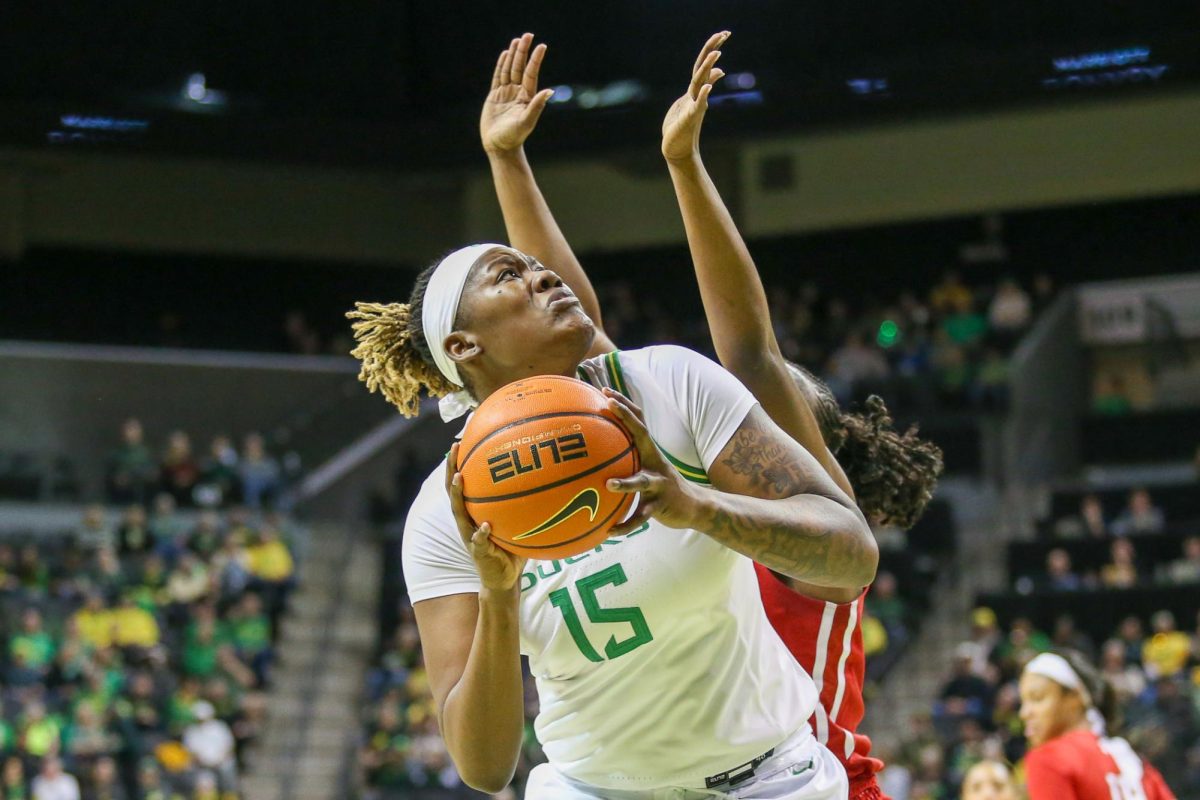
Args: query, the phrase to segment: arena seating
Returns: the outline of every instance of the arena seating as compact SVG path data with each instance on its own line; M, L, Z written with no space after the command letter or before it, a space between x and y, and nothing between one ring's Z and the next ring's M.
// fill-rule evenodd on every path
M263 729L276 623L295 580L294 541L299 529L283 514L222 502L200 512L179 511L170 494L161 494L151 514L139 505L121 508L87 507L78 526L68 530L7 531L0 539L0 770L0 797L26 797L50 780L79 784L84 798L100 800L229 800L237 797L238 760ZM19 499L55 498L39 486Z

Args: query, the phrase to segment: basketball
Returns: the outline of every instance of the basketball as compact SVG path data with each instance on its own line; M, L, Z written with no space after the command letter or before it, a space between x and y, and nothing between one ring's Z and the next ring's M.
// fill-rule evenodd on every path
M466 428L458 452L466 509L476 523L490 523L495 544L515 554L536 559L556 559L581 554L603 541L611 527L625 518L635 495L610 492L605 485L610 478L627 478L640 468L638 453L628 432L607 407L607 400L600 391L579 380L558 376L540 376L511 383L491 395L479 406Z

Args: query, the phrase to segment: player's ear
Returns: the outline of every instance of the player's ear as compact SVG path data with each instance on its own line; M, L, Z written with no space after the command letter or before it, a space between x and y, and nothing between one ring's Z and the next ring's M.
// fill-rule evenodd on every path
M466 364L480 357L484 351L475 334L463 331L457 331L450 334L446 339L444 344L447 355L457 364Z

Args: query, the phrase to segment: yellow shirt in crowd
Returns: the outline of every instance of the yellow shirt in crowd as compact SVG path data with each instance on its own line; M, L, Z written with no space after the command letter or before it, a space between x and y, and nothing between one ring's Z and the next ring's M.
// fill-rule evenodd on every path
M255 576L263 580L275 582L284 581L291 577L294 571L294 562L288 549L283 542L276 540L264 542L250 547L246 550L249 571Z

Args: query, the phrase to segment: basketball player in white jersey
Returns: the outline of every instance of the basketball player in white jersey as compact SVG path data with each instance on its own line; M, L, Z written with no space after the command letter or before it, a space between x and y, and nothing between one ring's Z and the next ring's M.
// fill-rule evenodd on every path
M644 467L635 477L609 482L611 491L640 494L639 506L602 546L572 559L526 562L493 546L486 520L471 521L463 508L461 477L453 471L457 447L425 483L407 518L403 561L444 739L464 781L484 791L499 791L513 776L522 733L521 653L528 654L541 701L535 730L550 762L534 770L526 790L528 798L846 798L846 773L805 724L818 700L812 681L780 642L763 613L753 562L816 585L855 588L871 583L879 555L863 516L808 452L778 429L743 386L714 362L680 347L657 347L587 359L597 346L593 323L558 276L518 250L491 244L462 248L420 275L409 304L359 305L355 328L363 380L411 415L423 390L440 397L444 418L453 419L508 382L540 374L575 375L605 389L612 409L632 432Z

